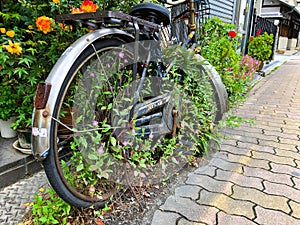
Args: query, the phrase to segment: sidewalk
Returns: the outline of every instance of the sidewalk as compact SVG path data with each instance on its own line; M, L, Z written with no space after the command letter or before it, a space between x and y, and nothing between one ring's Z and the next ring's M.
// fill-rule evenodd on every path
M268 225L300 225L300 219L300 88L300 54L293 57L270 76L263 79L250 93L247 101L235 110L234 115L241 116L245 119L255 118L256 124L243 124L238 128L223 128L222 133L227 137L223 142L219 151L212 158L207 165L196 170L188 175L184 185L176 189L174 195L170 196L162 206L155 213L151 225L186 225L190 224L247 225L263 224Z
M189 175L184 186L179 187L153 215L152 225L219 224L233 225L262 224L272 225L278 224L291 225L300 224L300 120L300 82L300 56L291 56L290 54L276 56L275 60L264 68L267 75L275 67L288 60L280 69L270 76L266 76L251 92L246 102L235 110L234 114L245 118L255 118L256 125L244 124L238 128L226 128L222 131L227 137L222 144L221 151L214 155L207 165L199 168ZM43 171L31 177L17 182L0 190L0 225L17 224L25 213L24 203L31 202L39 188L48 182Z

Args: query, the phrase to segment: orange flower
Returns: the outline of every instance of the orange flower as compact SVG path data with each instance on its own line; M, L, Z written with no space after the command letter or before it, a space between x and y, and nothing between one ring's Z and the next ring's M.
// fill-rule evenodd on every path
M52 0L54 4L59 4L60 2L60 0Z
M98 5L93 3L92 1L88 0L84 0L81 5L80 8L83 12L97 12L95 11L99 8Z
M252 35L249 39L250 41L254 40L254 37Z
M15 36L15 32L11 30L10 30L6 32L6 35L9 37L13 38Z
M78 8L73 8L71 12L71 14L79 14L84 12L80 9Z
M37 18L36 19L36 25L38 29L39 30L43 32L45 34L49 33L50 32L51 32L53 24L53 19L45 16L41 16Z
M20 47L20 43L13 43L10 39L9 41L9 45L6 45L5 47L8 52L12 54L15 54L20 55L22 52L22 48Z

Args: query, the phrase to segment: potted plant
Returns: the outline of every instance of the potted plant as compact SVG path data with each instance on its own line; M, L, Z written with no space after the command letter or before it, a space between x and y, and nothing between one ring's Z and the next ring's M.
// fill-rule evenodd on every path
M263 66L264 61L268 60L272 54L272 45L274 41L273 36L273 34L269 34L266 32L265 32L262 34L261 35L262 31L260 29L257 33L256 37L250 37L250 39L248 47L248 55L249 55L258 60L259 60L260 63L259 70L261 70Z

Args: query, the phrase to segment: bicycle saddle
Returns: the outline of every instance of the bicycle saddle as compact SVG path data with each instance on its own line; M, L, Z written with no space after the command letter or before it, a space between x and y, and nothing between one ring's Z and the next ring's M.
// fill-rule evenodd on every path
M153 3L151 3L147 2L149 3L144 3L138 4L133 7L129 10L129 14L136 17L149 21L154 23L159 24L163 23L164 27L165 26L169 25L171 21L171 17L170 13L168 9L160 5Z

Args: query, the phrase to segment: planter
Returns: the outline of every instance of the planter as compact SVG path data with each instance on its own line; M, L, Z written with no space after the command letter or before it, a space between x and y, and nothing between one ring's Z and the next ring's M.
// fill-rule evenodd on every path
M26 149L30 149L31 147L31 130L27 129L25 130L17 130L18 136L18 143L21 148Z
M17 132L13 130L10 126L11 123L15 122L16 118L15 117L11 117L8 121L3 121L5 120L0 119L0 129L1 137L4 138L13 138L17 136Z

